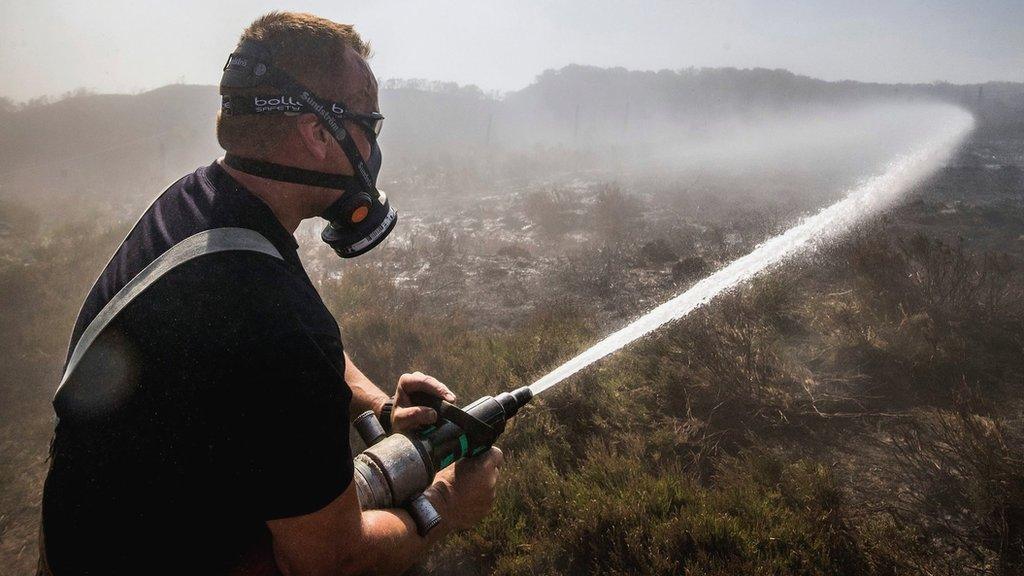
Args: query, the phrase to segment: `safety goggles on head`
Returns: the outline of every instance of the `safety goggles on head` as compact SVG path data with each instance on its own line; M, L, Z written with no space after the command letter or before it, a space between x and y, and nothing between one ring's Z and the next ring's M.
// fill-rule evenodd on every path
M375 188L381 164L381 153L376 137L380 132L384 117L378 112L352 112L343 102L323 100L274 65L271 51L261 43L247 39L228 58L221 81L222 111L224 115L265 114L292 114L311 113L317 116L339 145L355 172L354 176L314 171L226 153L224 161L229 167L261 177L287 182L345 190L344 194L320 215L329 221L321 234L322 240L331 246L339 256L349 258L365 253L381 242L393 229L397 221L397 212L390 206L387 195ZM371 145L370 157L364 159L343 124L343 119L355 122L366 132ZM277 89L275 94L246 96L223 94L236 89Z
M352 120L364 128L368 133L372 133L374 137L379 136L382 130L383 122L385 118L380 112L360 113L345 111L337 112L332 108L332 112L344 119Z

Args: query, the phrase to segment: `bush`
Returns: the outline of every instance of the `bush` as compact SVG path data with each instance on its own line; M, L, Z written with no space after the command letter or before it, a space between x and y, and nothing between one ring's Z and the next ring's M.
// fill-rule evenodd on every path
M592 226L599 238L605 242L617 242L636 234L639 225L643 216L643 206L636 197L624 193L617 184L606 184L598 188L591 214Z
M892 443L899 465L896 469L901 488L893 513L902 522L912 522L923 533L934 535L955 546L950 552L990 565L998 575L1020 574L1024 567L1024 437L1009 430L1003 420L973 413L967 401L960 399L956 411L935 410L899 427L893 434Z
M678 280L687 281L691 281L700 279L709 274L712 270L711 265L703 258L699 256L690 256L682 259L675 263L672 268L673 277Z
M953 245L917 234L905 239L895 239L887 234L875 234L852 243L843 258L852 265L855 275L857 320L844 326L840 351L844 363L885 384L890 399L939 401L948 404L949 392L966 379L987 387L1001 387L1007 382L1019 381L1024 373L1024 358L1018 353L1024 341L1024 310L1020 305L1024 281L1011 260L997 254L972 255L961 244Z
M611 243L581 248L564 257L559 278L566 292L577 297L608 299L615 297L629 297L623 290L627 275L627 270L634 262L634 254L626 247L617 243Z
M676 260L677 256L667 242L660 238L646 243L641 248L641 254L646 261L652 264L659 265Z
M525 197L524 212L528 220L538 228L543 235L550 237L558 237L572 230L575 224L576 217L572 209L573 201L567 192L554 188L531 192Z

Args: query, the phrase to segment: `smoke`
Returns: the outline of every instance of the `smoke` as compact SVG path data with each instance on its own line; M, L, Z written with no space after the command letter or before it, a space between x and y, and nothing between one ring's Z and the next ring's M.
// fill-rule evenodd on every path
M781 263L814 247L824 240L834 237L894 202L908 189L939 167L974 126L974 119L965 112L948 106L933 109L926 128L927 138L919 142L912 152L901 155L892 160L885 171L848 192L845 198L759 246L751 253L733 262L589 348L531 385L533 394L540 394L593 363L670 322L682 318L724 292L730 290Z
M700 169L734 171L741 168L748 171L786 167L796 170L822 170L861 174L875 172L894 157L905 153L917 146L933 132L935 119L948 117L953 113L951 105L934 103L876 102L860 104L813 108L754 117L724 119L688 138L662 134L646 141L636 141L635 145L645 151L644 156L637 159L636 169L666 172Z

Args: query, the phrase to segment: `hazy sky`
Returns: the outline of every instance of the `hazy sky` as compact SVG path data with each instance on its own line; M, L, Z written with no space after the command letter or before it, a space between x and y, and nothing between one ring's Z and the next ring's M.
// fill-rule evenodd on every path
M423 78L476 84L487 90L513 90L527 85L539 72L572 63L652 69L716 66L784 68L818 78L892 82L974 82L992 80L1024 81L1024 0L901 1L897 0L727 0L690 2L585 0L537 1L392 1L388 0L280 2L203 0L62 2L50 0L0 0L0 95L19 100L85 87L102 92L132 92L176 82L215 84L222 65L243 27L263 12L273 9L304 10L354 25L376 50L371 64L380 78Z

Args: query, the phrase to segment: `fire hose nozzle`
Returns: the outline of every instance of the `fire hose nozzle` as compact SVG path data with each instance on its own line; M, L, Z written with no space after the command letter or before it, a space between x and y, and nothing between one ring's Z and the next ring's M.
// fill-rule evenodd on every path
M533 392L529 387L525 386L512 391L500 394L494 398L502 405L506 421L516 415L519 409L531 401L533 397Z
M533 398L532 392L527 386L495 396L483 396L463 409L423 393L413 393L411 397L414 403L436 409L438 416L435 424L416 431L386 435L372 410L361 414L353 424L368 447L354 459L354 481L362 509L377 509L401 506L406 508L416 523L419 532L422 536L439 523L440 517L422 493L431 483L436 473L463 458L477 455L487 450L504 430L507 421Z

